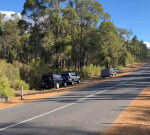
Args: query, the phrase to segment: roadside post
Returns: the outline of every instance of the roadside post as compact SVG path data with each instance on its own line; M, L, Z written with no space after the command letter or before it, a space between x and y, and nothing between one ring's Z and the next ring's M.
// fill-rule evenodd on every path
M21 88L21 100L23 100L23 85Z

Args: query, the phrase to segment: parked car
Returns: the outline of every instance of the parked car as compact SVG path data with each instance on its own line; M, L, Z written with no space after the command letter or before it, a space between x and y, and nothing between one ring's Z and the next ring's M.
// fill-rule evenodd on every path
M61 75L57 74L52 74L48 75L43 75L42 77L42 81L41 88L46 89L51 88L55 88L59 89L60 86L62 86L66 87L67 85L67 84L64 79L63 79Z
M76 75L76 73L74 72L65 72L67 73L63 73L60 75L64 78L65 82L69 83L73 85L75 82L80 83L80 76Z
M116 71L112 68L108 67L110 68L107 68L103 70L101 70L101 76L102 78L106 77L110 77L115 76L117 75Z

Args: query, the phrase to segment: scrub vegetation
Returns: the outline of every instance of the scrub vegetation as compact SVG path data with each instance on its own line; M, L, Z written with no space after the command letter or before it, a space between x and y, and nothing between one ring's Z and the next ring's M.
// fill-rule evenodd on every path
M12 97L14 96L14 92L12 91L16 90L20 90L23 85L24 89L24 90L28 90L29 89L29 85L24 81L22 80L20 76L20 72L18 68L15 68L12 64L8 63L5 62L7 61L1 60L0 61L0 96L7 96Z
M76 71L84 78L98 75L100 74L100 70L107 66L116 67L124 67L128 64L131 64L135 62L141 62L147 59L148 52L146 45L135 36L131 36L132 32L123 28L117 28L111 21L109 13L105 12L103 7L99 2L92 0L26 0L23 9L22 14L26 19L20 19L15 13L12 20L3 21L4 15L0 14L0 56L2 68L0 66L0 72L2 72L2 79L0 83L4 84L3 86L10 91L13 89L19 89L23 84L26 89L35 89L39 88L42 74L49 73L53 73L67 71Z

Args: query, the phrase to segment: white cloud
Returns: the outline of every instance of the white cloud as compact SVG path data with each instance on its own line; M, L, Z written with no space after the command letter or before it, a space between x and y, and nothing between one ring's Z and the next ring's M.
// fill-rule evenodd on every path
M148 42L144 42L145 45L146 43L147 48L150 49L150 43Z
M1 14L5 14L4 21L7 21L11 19L12 21L13 19L12 15L15 14L17 14L20 19L22 18L21 13L17 13L12 11L0 11Z

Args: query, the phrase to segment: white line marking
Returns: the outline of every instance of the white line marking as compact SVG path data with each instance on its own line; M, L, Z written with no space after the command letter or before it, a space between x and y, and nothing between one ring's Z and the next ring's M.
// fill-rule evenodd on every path
M93 97L97 95L105 92L113 88L114 88L120 84L121 84L121 82L117 84L113 87L109 87L108 89L98 92L95 94L89 95L83 98L81 98L78 100L72 103L66 105L53 110L42 114L40 115L38 115L29 119L23 121L9 126L2 128L0 128L0 132L1 131L14 127L18 125L20 125L35 119L49 114L57 111L65 108L75 104L82 101L87 99L91 97ZM134 79L134 77L130 78L132 79L128 79L130 80Z
M49 114L57 111L65 108L75 104L76 103L80 102L87 99L88 98L96 96L95 95L103 93L109 89L105 90L99 92L95 94L89 95L74 102L66 105L53 110L42 114L40 115L38 115L29 119L23 121L9 126L2 128L0 128L0 132L1 131L14 127L18 125L20 125L35 119Z

